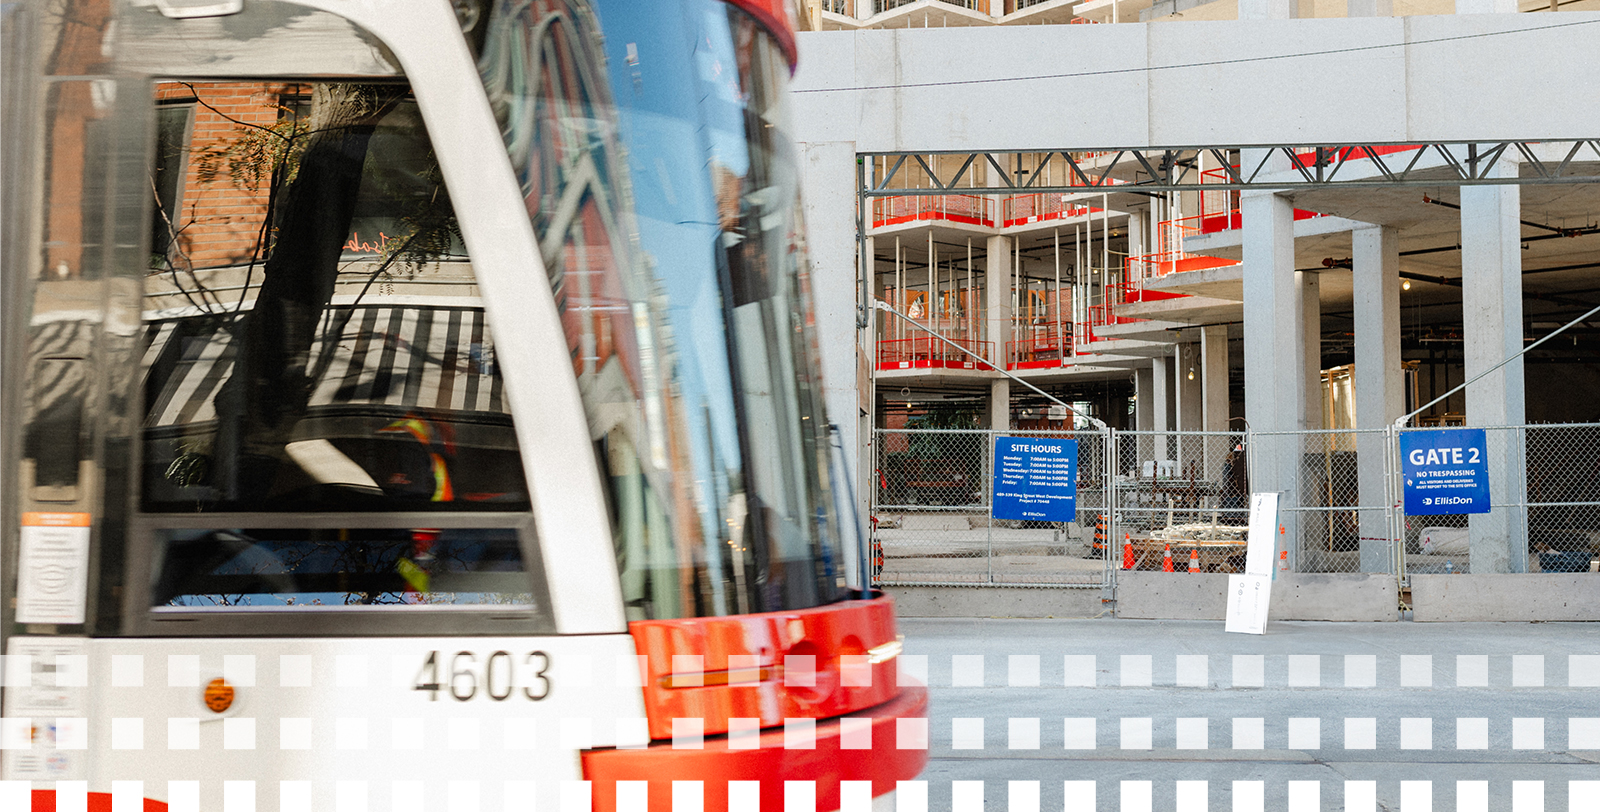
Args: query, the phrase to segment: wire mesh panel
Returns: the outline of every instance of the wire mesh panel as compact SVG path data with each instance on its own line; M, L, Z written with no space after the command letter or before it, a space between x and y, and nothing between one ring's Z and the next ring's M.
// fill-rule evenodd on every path
M883 429L876 431L875 494L872 519L874 568L878 585L931 585L1100 586L1105 575L1104 553L1094 545L1095 523L1106 502L1104 491L1105 435L1092 432L1011 432L1004 436L1047 436L1078 439L1078 508L1075 522L997 521L992 516L994 432L985 430Z
M1284 528L1294 527L1297 542L1288 556L1288 569L1304 573L1385 573L1393 571L1393 546L1388 521L1389 501L1386 495L1386 431L1334 429L1293 433L1291 442L1298 446L1294 495L1298 498L1280 506ZM1262 440L1273 436L1262 432Z
M1595 553L1600 550L1600 479L1592 460L1600 450L1600 424L1554 424L1483 428L1491 507L1487 513L1451 515L1406 514L1404 520L1407 547L1406 568L1408 573L1586 572L1595 570ZM1405 429L1404 435L1427 429Z
M1527 543L1527 511L1525 495L1526 467L1523 427L1483 427L1491 509L1486 514L1409 512L1403 499L1400 506L1403 516L1406 574L1446 574L1523 572L1528 570ZM1430 429L1401 429L1399 437L1404 448L1407 436L1434 431ZM1396 465L1403 465L1397 454Z
M1108 434L1094 431L1013 430L1002 436L1075 441L1077 446L1075 511L1073 520L1066 522L1047 522L994 520L993 527L995 542L991 559L995 582L1013 585L1037 585L1098 586L1104 583L1109 553L1110 518L1107 513L1109 481L1105 474L1107 467ZM1054 539L1051 553L1041 557L1032 552L1047 536Z
M1600 454L1600 424L1527 426L1523 431L1523 446L1526 456L1527 533L1530 556L1528 571L1557 572L1593 572L1600 568L1595 559L1600 550L1600 474L1595 463Z
M987 579L989 491L986 485L991 471L989 432L980 430L878 430L876 440L876 490L873 517L874 568L881 585L986 583Z
M1113 555L1120 566L1130 558L1135 569L1165 570L1169 555L1175 572L1243 572L1251 475L1246 434L1233 432L1116 432L1114 499L1116 507Z

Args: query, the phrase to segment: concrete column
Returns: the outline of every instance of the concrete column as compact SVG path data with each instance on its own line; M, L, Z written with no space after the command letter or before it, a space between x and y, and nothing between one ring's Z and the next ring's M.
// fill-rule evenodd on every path
M1142 367L1135 370L1135 430L1141 432L1149 432L1154 430L1154 408L1156 401L1154 389L1154 370L1149 367ZM1138 476L1144 460L1153 459L1154 440L1148 435L1141 435L1137 437L1135 459L1131 461L1134 467L1133 474Z
M1200 361L1198 344L1192 343L1175 344L1174 361L1175 429L1184 432L1197 432L1203 430L1202 395L1202 381L1199 368ZM1196 476L1203 476L1204 438L1192 436L1175 438L1177 474L1187 475L1192 464Z
M989 405L989 428L994 431L1009 431L1011 427L1010 418L1010 379L1002 377L991 381Z
M1170 356L1158 356L1152 360L1152 431L1164 433L1153 440L1152 459L1160 461L1168 461L1174 459L1174 450L1171 446L1172 436L1165 433L1173 431L1175 427L1173 397L1174 391L1173 370L1175 366Z
M1304 418L1302 428L1314 430L1324 428L1323 413L1324 396L1321 378L1320 279L1317 272L1295 272L1295 282L1301 297L1303 340L1305 356L1304 376L1305 396Z
M869 325L861 334L860 351L862 355L858 378L861 389L858 393L858 420L859 430L857 446L859 464L856 492L865 533L870 537L870 505L879 482L874 472L878 466L875 430L877 420L875 375L877 358L877 344L885 322L897 318L874 308L868 310ZM884 298L885 281L877 272L876 262L875 237L865 237L865 254L871 281L870 289L874 298Z
M1145 249L1145 238L1147 234L1146 217L1145 213L1141 211L1134 211L1129 213L1126 232L1128 239L1128 256L1139 256L1149 252Z
M986 270L985 281L986 319L986 333L983 339L992 343L990 362L1003 366L1007 342L1011 333L1012 257L1013 244L1011 238L1003 236L992 236L987 239L985 256Z
M1298 0L1238 0L1238 19L1242 20L1253 19L1259 20L1270 19L1294 19L1299 17Z
M1221 432L1229 430L1229 384L1227 327L1223 325L1201 327L1200 334L1198 373L1201 384L1201 428L1208 432ZM1211 481L1220 480L1223 465L1232 445L1217 438L1208 438L1205 442L1205 478Z
M1469 380L1522 349L1524 344L1522 310L1520 190L1518 186L1462 186L1461 209L1465 375ZM1518 509L1498 508L1492 512L1469 517L1470 565L1473 574L1526 571L1526 517ZM1465 389L1467 421L1472 426L1522 425L1526 422L1523 361L1519 358ZM1521 503L1525 481L1525 459L1518 436L1513 431L1488 431L1489 480L1494 503ZM1515 176L1517 164L1503 161L1492 170L1499 176Z
M1253 432L1293 431L1306 427L1306 397L1305 298L1294 274L1293 206L1289 198L1265 191L1242 193L1244 323L1246 417ZM1300 443L1297 438L1257 436L1251 459L1250 483L1253 491L1279 492L1281 507L1299 506ZM1279 520L1287 539L1298 539L1298 524L1293 512L1280 511ZM1261 159L1256 150L1246 150L1241 163L1253 166ZM1287 160L1282 160L1272 169L1287 170ZM1289 544L1292 560L1299 545Z
M1201 328L1200 334L1198 373L1201 379L1202 393L1202 428L1206 431L1229 431L1230 403L1229 394L1228 346L1227 325L1214 325Z
M1347 17L1386 17L1393 16L1393 0L1346 0L1347 10Z
M1149 368L1137 368L1134 375L1135 391L1135 431L1153 431L1153 406L1154 402L1153 381L1153 370Z
M856 240L859 227L852 199L856 183L856 147L854 142L812 142L802 145L802 204L809 234L819 241L809 250L813 280L839 280L839 284L812 284L826 418L839 428L845 470L858 472L858 482L871 482L871 455L864 452L871 437L859 417L863 397L862 354L875 350L873 335L857 327L861 272L871 274L872 268L861 269ZM859 534L845 534L845 567L847 583L859 584L859 539L866 536L870 490L857 488Z
M1176 397L1176 429L1183 431L1205 431L1203 407L1200 347L1197 343L1184 343L1175 346L1175 365L1174 374Z
M1362 430L1383 430L1404 413L1404 385L1401 359L1399 295L1400 290L1397 230L1391 227L1375 226L1352 231L1353 288L1354 300L1356 426ZM1380 507L1389 503L1385 479L1385 435L1364 433L1357 437L1359 505ZM1363 572L1389 572L1392 553L1388 543L1380 540L1388 538L1387 514L1381 510L1370 510L1359 513L1360 563Z

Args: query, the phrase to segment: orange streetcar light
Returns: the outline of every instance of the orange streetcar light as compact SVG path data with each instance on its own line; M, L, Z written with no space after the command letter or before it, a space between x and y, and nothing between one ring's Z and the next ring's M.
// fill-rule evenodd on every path
M212 711L219 714L228 710L234 702L235 696L235 689L222 678L217 678L210 681L204 690L204 701L207 707Z

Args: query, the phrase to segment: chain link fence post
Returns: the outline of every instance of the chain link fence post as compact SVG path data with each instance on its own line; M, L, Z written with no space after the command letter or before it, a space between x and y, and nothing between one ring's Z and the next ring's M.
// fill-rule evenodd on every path
M1103 564L1102 585L1102 599L1114 601L1116 597L1117 581L1117 569L1113 562L1118 561L1118 556L1114 551L1120 549L1115 541L1121 537L1118 533L1117 489L1120 455L1121 435L1109 426L1104 430L1104 465L1102 481L1103 499L1099 516L1103 516L1105 529L1102 535L1101 555Z

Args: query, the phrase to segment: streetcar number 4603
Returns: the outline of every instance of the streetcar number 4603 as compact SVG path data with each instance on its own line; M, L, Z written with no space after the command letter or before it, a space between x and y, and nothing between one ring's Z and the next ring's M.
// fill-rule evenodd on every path
M549 697L551 682L547 674L551 664L550 656L542 650L528 652L519 658L501 649L481 658L476 652L460 651L449 656L448 670L441 674L441 654L437 651L430 652L417 673L414 690L429 692L429 701L437 701L440 692L445 691L457 701L471 700L481 693L496 701L504 701L519 692L527 700L538 701Z

